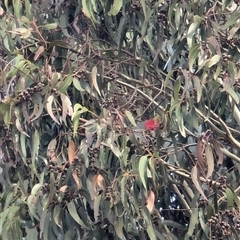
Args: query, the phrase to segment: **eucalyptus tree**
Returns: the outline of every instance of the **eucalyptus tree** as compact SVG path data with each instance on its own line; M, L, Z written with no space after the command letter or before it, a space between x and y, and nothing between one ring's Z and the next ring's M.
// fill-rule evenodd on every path
M0 38L1 44L0 67L0 125L1 195L0 232L2 239L137 239L238 239L239 231L239 153L240 117L239 106L239 7L237 1L121 0L80 0L54 1L6 0L0 4Z

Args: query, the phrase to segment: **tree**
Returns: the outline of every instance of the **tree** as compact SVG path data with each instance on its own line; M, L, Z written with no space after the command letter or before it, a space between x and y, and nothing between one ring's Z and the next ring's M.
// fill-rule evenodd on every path
M103 1L92 0L52 2L48 1L13 0L4 2L0 7L1 74L0 79L0 123L1 195L0 232L2 239L152 239L238 239L240 229L239 209L240 205L238 181L239 173L239 115L239 65L240 59L238 38L240 15L237 1L183 1L125 0Z

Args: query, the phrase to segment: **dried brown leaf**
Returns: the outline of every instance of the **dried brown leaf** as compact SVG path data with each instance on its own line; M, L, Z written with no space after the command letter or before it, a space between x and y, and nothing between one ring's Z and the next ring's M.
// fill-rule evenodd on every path
M69 186L66 185L62 186L59 190L59 191L64 193L68 187Z
M105 181L102 175L101 174L97 174L95 175L94 175L92 180L93 186L95 193L97 193L97 185L101 190L105 191L106 189L104 182L105 182Z
M216 52L216 54L219 54L217 55L222 56L221 51L221 45L220 44L214 36L212 36L207 39L211 45L212 45Z
M153 191L151 189L150 191L149 189L148 194L146 201L146 206L150 213L152 213L153 209L154 209L155 195Z
M2 7L0 7L0 15L1 17L4 13L4 11Z
M217 165L222 165L223 161L223 157L224 157L222 150L221 152L221 147L222 147L220 143L216 140L215 139L211 139L210 142L212 143L214 151L218 158Z
M203 143L201 139L200 138L197 144L196 149L197 162L201 169L204 169L204 159L203 157L204 147Z
M74 179L78 190L81 189L81 184L79 180L79 178L77 174L77 171L75 170L73 170L72 175Z
M105 192L106 188L104 184L105 181L102 175L98 174L97 179L97 183L100 188Z
M54 161L55 163L56 159L56 153L55 155L56 146L57 142L56 139L52 139L54 140L51 140L48 146L47 151L47 157L49 157L51 161Z
M98 175L97 174L93 176L92 181L93 188L95 193L97 192L97 181Z
M75 155L75 144L73 140L72 139L69 143L68 148L68 156L69 164L71 165L74 159Z
M207 165L207 173L206 178L207 180L210 176L211 177L212 174L214 170L214 159L212 149L210 145L208 144L207 143L205 150L205 154Z
M35 62L44 51L44 47L42 46L40 46L35 53L34 58L34 60Z
M199 193L207 200L207 199L201 187L200 182L198 178L198 172L196 164L192 169L191 173L191 177L194 184Z

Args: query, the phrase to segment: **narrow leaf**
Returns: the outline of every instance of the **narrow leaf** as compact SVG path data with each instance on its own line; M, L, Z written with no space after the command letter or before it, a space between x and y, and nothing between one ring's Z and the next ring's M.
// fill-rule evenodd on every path
M176 117L179 129L180 132L183 137L187 137L186 136L184 125L183 117L182 115L181 108L180 106L176 106Z
M233 204L233 193L231 189L229 188L227 188L225 193L227 198L227 206L230 211L234 205Z
M212 149L210 145L208 144L207 144L205 149L205 153L207 165L207 173L206 178L207 180L210 176L211 177L212 174L214 170L214 159Z
M101 93L98 86L97 79L97 68L95 65L92 70L92 83L97 92L98 92L99 96L101 96Z
M57 23L51 23L49 24L43 25L43 29L48 30L56 29L58 25Z
M149 189L147 198L146 202L146 206L150 213L152 213L153 209L154 209L155 195L153 191L151 189L150 191Z
M78 190L81 189L81 183L80 183L78 175L76 170L73 170L72 174L72 178L73 177L76 184Z
M211 68L211 67L219 62L221 57L218 55L214 55L206 64L207 67Z
M239 104L239 98L237 94L233 89L232 87L228 87L230 88L226 89L226 91L234 100L236 104Z
M71 165L74 159L75 155L75 144L73 140L72 139L69 143L68 148L68 156L69 164Z
M80 218L77 212L76 207L73 201L72 201L67 204L67 208L69 212L72 217L78 224L84 228L84 229L89 230L89 227L85 225L85 224Z
M223 151L222 153L220 144L217 140L213 139L211 139L210 142L212 143L214 151L216 154L218 158L217 165L222 165L223 161Z
M23 129L20 122L20 119L16 118L15 124L17 129L18 129L18 131L25 135L25 136L30 137Z
M48 114L50 115L54 122L55 121L59 126L60 124L56 118L53 113L52 107L53 99L54 101L54 96L52 95L50 95L47 100L47 102L46 106Z
M66 117L67 115L72 116L73 112L72 104L69 98L70 97L68 97L64 94L61 93L60 95L62 103L62 118L65 123L66 121Z
M147 189L146 182L146 169L148 161L148 160L147 156L143 156L140 158L139 165L139 172L140 178L145 189Z
M200 185L200 182L198 178L198 171L196 165L192 168L191 175L191 177L194 184L196 188L203 197L207 200L207 199Z
M192 237L190 236L192 236L196 225L198 221L198 210L197 208L193 208L192 211L192 212L189 225L188 232L187 231L188 236Z
M200 77L194 76L193 79L194 86L197 92L197 102L199 103L201 99L202 95L202 89L201 80L198 78Z
M114 0L114 1L110 10L108 13L109 16L114 15L112 16L116 16L119 12L122 6L123 2L123 0Z
M199 44L195 44L190 48L189 52L189 56L188 60L189 58L188 64L189 62L189 69L192 73L193 71L193 65L195 62L197 58L200 51Z
M133 126L137 126L135 120L130 111L126 110L125 113L128 119Z
M34 60L35 62L44 51L44 47L42 46L40 46L35 53L34 58Z

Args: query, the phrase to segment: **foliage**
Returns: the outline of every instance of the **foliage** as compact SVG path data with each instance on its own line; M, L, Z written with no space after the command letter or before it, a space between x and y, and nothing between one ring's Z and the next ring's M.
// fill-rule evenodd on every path
M1 197L0 232L2 239L133 239L237 239L240 232L239 164L240 130L239 93L240 65L239 40L240 15L237 1L221 1L202 0L198 1L160 0L120 0L108 1L104 0L60 1L54 3L50 1L6 0L0 6L1 71L0 76L0 123Z

